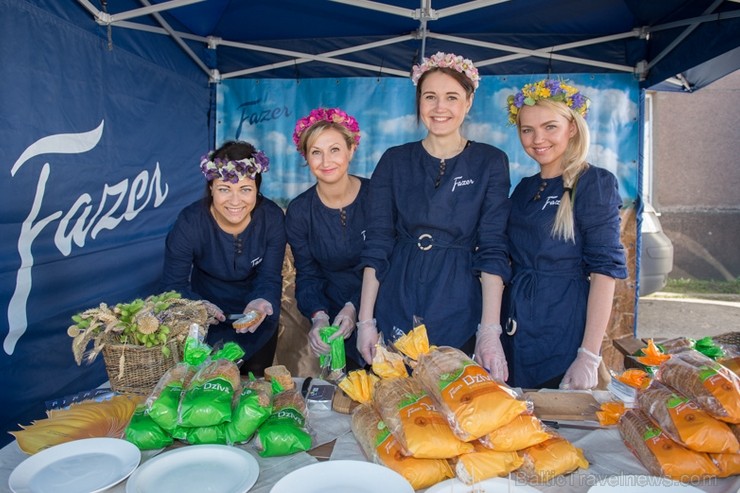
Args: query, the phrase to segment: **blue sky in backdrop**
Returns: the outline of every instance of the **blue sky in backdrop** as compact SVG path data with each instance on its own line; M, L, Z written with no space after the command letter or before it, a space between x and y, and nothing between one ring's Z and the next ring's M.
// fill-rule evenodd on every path
M313 184L314 180L294 145L292 137L295 122L316 107L340 107L358 120L361 130L361 141L350 168L352 173L369 177L383 152L389 147L424 138L425 128L415 121L415 89L409 79L385 77L380 78L306 79L239 79L223 81L217 89L217 146L226 140L237 139L250 141L266 153L271 161L271 169L264 177L262 193L282 205ZM592 136L589 160L592 164L608 169L618 177L622 196L627 204L635 199L638 192L639 120L639 89L631 74L569 74L558 76L578 88L592 100L587 120ZM538 173L538 165L522 151L515 128L507 123L506 98L517 91L522 85L542 79L544 75L483 77L472 108L463 127L463 135L472 140L492 144L504 150L509 155L512 189L523 177Z

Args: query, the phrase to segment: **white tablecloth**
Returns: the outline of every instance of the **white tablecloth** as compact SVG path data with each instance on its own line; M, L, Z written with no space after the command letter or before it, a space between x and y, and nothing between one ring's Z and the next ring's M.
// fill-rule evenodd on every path
M536 489L549 493L586 493L593 484L610 476L629 475L648 475L647 471L628 450L623 443L617 429L585 430L562 428L558 432L582 450L591 465L588 470L557 478L547 485L533 485ZM315 411L310 411L309 418L316 446L336 440L330 460L348 459L366 460L350 429L351 420L349 416L331 411ZM249 493L267 493L278 480L293 470L318 462L316 458L306 453L299 453L286 457L260 458L250 443L241 446L257 459L260 468L259 479ZM0 492L9 492L8 479L14 468L28 456L18 448L15 441L0 449ZM693 485L706 493L740 493L740 476L730 478L708 480ZM125 493L125 482L106 491L112 493ZM152 454L144 451L142 461L151 458Z

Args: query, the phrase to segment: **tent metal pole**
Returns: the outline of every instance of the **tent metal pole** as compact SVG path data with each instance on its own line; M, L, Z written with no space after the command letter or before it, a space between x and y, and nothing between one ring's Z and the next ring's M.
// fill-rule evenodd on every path
M679 35L660 53L651 60L648 64L648 70L661 60L677 46L697 28L702 23L698 22L695 22L690 25ZM713 4L702 13L706 15L710 14L724 1L722 0L716 0Z
M638 30L628 33L575 43L571 43L564 45L541 48L537 50L530 50L493 43L483 42L479 40L473 40L456 36L452 36L430 32L429 37L446 41L509 52L514 54L508 56L479 61L476 61L476 66L485 66L528 57L531 56L570 62L578 64L603 68L608 68L617 71L634 72L634 67L603 62L553 53L555 51L574 47L575 46L585 46L593 44L597 44L606 40L619 39L636 36Z
M211 70L192 50L181 38L177 33L164 19L159 13L151 13L160 24L174 40L193 60L210 78L213 74ZM149 5L148 0L139 0L146 5Z
M416 14L415 10L390 5L368 0L329 0L336 3L340 3L356 7L379 11L403 17L416 18Z
M437 10L438 17L441 18L483 8L502 3L505 3L511 0L471 0L471 1L455 6L448 7Z

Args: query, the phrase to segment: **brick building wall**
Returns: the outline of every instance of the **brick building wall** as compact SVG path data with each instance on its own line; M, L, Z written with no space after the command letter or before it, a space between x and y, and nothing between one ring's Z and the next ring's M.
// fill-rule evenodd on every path
M687 278L729 280L740 277L740 69L693 93L653 92L653 205L662 214L660 218L664 231L674 244L674 267L670 278Z

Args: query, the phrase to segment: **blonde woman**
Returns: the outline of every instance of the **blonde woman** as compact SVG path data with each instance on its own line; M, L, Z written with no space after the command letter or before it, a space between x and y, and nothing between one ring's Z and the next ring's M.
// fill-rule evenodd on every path
M513 272L512 282L506 288L504 306L505 333L503 340L510 375L509 384L526 388L588 389L596 386L601 346L610 316L616 278L626 278L625 256L620 240L620 208L622 204L616 178L609 171L588 164L589 132L585 119L590 101L575 88L559 80L546 79L525 86L516 94L508 98L509 122L516 125L521 143L526 153L540 165L540 173L520 181L511 196L512 208L507 229Z
M291 201L286 214L286 232L296 265L296 298L299 311L313 323L308 338L311 349L316 356L329 354L331 347L321 339L321 330L331 324L340 328L330 339L344 338L348 370L362 366L356 347L355 326L359 302L362 274L358 266L364 242L368 201L369 180L349 173L350 164L360 140L360 129L356 119L339 108L316 108L296 123L293 139L296 146L316 180L316 184Z

